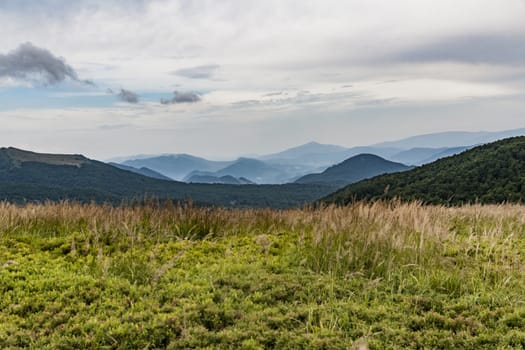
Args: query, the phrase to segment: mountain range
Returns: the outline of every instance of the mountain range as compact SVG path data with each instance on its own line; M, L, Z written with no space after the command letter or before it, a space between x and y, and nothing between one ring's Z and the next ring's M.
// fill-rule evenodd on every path
M229 176L239 179L243 177L250 182L261 184L275 184L292 183L306 175L321 173L329 167L342 162L351 157L361 154L373 154L387 160L411 166L417 166L430 163L438 159L458 154L475 146L507 137L525 134L525 129L516 129L497 132L446 132L415 136L400 140L385 142L373 145L348 148L340 146L312 142L276 153L249 158L243 157L229 161L215 161L184 154L163 155L155 156L136 156L136 159L121 159L121 164L139 169L146 168L169 178L189 182L198 182L221 181L220 177Z

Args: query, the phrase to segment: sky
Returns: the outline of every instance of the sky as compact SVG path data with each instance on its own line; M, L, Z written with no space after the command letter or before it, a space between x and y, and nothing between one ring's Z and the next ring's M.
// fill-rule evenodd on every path
M215 159L234 158L241 155L270 153L312 141L345 146L367 145L419 134L456 130L491 131L525 127L525 0L257 0L0 0L0 144L42 152L79 153L98 159L137 154L188 153Z

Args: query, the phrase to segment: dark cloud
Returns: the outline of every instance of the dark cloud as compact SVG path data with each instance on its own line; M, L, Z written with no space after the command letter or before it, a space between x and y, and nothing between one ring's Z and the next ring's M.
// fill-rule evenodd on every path
M174 72L174 74L180 76L192 79L208 79L212 77L216 70L221 67L218 65L203 65L201 66L192 67L188 68L180 69Z
M138 103L139 101L139 95L131 91L123 89L121 89L119 93L116 96L122 101L130 103Z
M195 103L201 101L201 96L197 93L189 91L188 92L174 91L174 95L175 96L170 99L161 99L160 102L162 104L169 104L190 103Z
M80 80L75 70L62 58L54 56L51 52L45 49L39 48L30 43L24 43L14 50L4 55L0 55L0 77L6 77L39 83L45 85L54 85L60 83L68 78L74 81L89 85L94 85L94 83L88 80Z
M394 57L394 60L406 62L437 62L441 61L464 62L469 63L508 64L525 63L525 35L468 35L442 39L426 44L404 52Z

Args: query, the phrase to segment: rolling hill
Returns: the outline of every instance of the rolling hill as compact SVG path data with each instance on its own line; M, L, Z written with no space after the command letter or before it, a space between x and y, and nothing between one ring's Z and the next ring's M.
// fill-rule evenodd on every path
M525 198L525 137L515 137L476 147L457 155L441 159L429 164L401 173L384 175L352 184L324 198L321 202L330 203L345 204L360 200L376 200L398 198L404 201L417 200L430 204L440 204L457 205L477 202L484 203L523 202Z
M248 185L242 186L232 185L188 184L175 181L159 180L117 168L102 162L92 160L80 155L62 155L42 154L11 148L0 148L0 199L12 202L69 200L107 202L118 204L124 201L135 201L150 197L180 201L192 200L196 204L232 207L266 207L283 208L300 206L333 192L336 187L323 185L300 185L296 184L280 185Z
M338 164L328 168L324 172L317 174L309 174L298 179L295 183L302 183L333 184L342 186L382 174L404 171L411 168L401 163L392 162L372 154L361 154L352 157Z

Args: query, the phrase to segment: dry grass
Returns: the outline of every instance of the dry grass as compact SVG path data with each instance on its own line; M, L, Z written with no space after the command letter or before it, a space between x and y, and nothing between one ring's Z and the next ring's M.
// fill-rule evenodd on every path
M268 234L285 233L298 237L298 246L305 248L303 252L312 268L317 271L343 275L362 272L370 277L388 278L389 273L404 267L412 271L435 265L445 267L451 255L465 254L471 259L490 259L491 263L508 270L516 269L519 261L515 261L505 252L511 250L524 233L525 219L525 206L508 204L500 205L473 205L454 208L439 206L424 206L416 202L410 203L392 202L360 203L346 207L329 206L324 208L280 211L274 210L246 209L200 208L191 206L159 205L113 207L108 205L65 203L30 204L23 207L0 202L0 233L17 233L45 236L69 235L73 232L90 235L92 241L128 245L132 246L145 242L164 242L172 240L196 240L247 234L262 237Z

